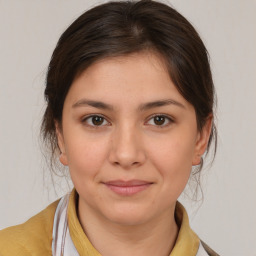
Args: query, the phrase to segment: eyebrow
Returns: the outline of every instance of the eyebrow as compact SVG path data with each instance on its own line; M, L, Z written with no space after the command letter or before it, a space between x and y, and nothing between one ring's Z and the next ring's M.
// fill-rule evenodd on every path
M74 108L84 106L91 106L96 108L108 110L112 110L114 109L113 106L110 105L100 101L97 101L85 99L82 99L80 100L74 104L73 103L72 108Z
M177 101L170 99L165 99L163 100L159 100L151 102L144 103L139 106L138 109L140 112L145 111L153 108L165 106L170 105L174 105L185 109L185 106L181 103ZM103 102L99 101L90 100L86 99L82 99L73 104L72 107L73 108L85 106L91 106L95 108L107 110L113 110L114 108L113 106Z
M164 99L166 100L161 100L145 103L140 106L139 105L139 110L142 111L148 110L153 108L165 106L170 105L174 105L185 109L185 106L181 103L171 99Z

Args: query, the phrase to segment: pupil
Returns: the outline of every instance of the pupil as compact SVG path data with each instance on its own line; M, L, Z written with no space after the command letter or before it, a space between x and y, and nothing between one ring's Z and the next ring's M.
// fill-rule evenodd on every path
M93 124L96 125L101 125L103 122L103 118L98 116L94 116L92 119Z
M154 120L155 124L160 125L164 124L165 120L165 117L161 116L157 116L153 118L155 119Z

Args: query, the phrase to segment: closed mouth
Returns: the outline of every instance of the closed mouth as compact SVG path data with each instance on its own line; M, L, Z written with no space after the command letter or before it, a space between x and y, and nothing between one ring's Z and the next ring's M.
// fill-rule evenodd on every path
M127 181L119 180L111 180L113 181L104 182L104 183L109 189L117 194L125 196L130 196L138 193L145 190L153 184L153 182L151 182L140 180L131 180Z

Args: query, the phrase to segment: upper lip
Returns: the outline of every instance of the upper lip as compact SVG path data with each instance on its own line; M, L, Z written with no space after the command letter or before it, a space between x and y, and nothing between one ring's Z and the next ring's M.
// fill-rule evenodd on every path
M134 186L138 186L151 184L154 182L150 182L141 180L130 180L126 181L122 180L113 180L109 181L103 183L107 185L108 185L124 187Z

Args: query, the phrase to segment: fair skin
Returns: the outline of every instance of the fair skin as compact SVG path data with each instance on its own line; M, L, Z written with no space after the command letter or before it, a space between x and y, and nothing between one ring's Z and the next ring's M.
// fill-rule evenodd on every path
M79 195L78 214L82 226L89 239L98 251L103 255L113 256L138 255L169 255L177 239L178 229L174 216L176 200L183 190L189 178L192 165L200 164L200 159L207 146L211 127L211 117L202 130L198 132L195 111L192 105L185 100L173 84L160 57L152 53L137 53L131 55L104 59L95 63L77 77L72 84L64 102L62 123L61 128L57 125L58 144L62 153L60 157L61 162L69 167L72 180Z

